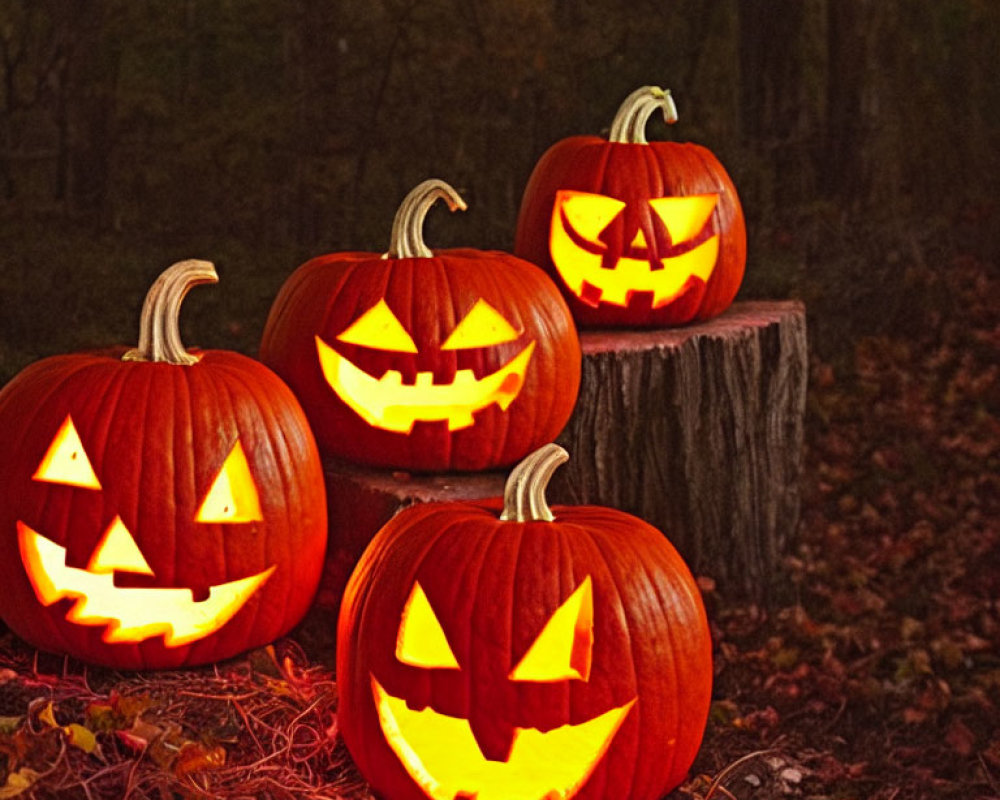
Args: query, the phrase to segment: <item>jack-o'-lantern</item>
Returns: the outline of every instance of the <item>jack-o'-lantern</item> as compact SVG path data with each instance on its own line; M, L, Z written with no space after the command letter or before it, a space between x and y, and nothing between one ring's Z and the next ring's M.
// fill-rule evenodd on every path
M422 182L405 199L396 215L388 254L341 252L314 258L295 271L278 293L265 327L259 356L297 392L324 453L358 463L412 470L477 470L508 465L559 433L573 410L580 379L580 346L570 312L552 281L537 267L503 252L451 248L431 253L422 240L422 224L429 207L440 197L453 209L466 207L454 189L440 180Z
M177 327L181 299L193 285L218 280L209 262L185 261L171 267L156 281L143 306L139 348L53 356L28 366L0 391L0 534L8 556L0 561L0 613L9 627L35 647L121 668L166 668L214 661L269 642L288 631L306 612L317 587L326 545L326 499L319 455L304 415L292 392L268 368L240 354L221 350L185 351Z
M632 93L619 108L607 140L592 136L574 136L556 143L541 157L526 186L518 219L514 253L547 269L562 290L580 327L623 326L670 326L713 317L729 307L743 279L746 257L746 234L743 213L732 181L712 151L698 144L645 140L645 126L650 116L659 109L669 124L678 118L670 92L649 85Z
M344 742L377 795L396 800L452 800L461 796L487 800L627 800L656 800L682 780L700 745L710 700L712 676L710 631L697 587L681 557L657 529L624 512L594 506L548 506L543 492L553 470L568 457L562 448L549 444L529 455L509 476L504 498L470 503L432 503L404 508L374 537L348 582L338 622L337 646L338 718Z

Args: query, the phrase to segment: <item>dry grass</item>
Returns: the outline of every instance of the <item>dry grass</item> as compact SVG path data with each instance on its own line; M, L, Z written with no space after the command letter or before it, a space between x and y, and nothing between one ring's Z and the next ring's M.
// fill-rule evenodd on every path
M81 667L77 662L37 655L8 633L0 639L0 754L0 797L118 799L126 797L136 800L270 798L312 800L368 796L337 735L336 688L330 669L310 664L301 649L289 640L213 667L149 673L125 673Z

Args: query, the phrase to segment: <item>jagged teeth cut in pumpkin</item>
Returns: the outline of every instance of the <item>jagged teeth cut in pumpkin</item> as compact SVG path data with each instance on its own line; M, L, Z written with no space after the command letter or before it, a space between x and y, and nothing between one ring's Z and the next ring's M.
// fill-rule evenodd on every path
M613 269L605 269L603 253L589 252L578 245L567 230L563 215L557 202L553 212L551 238L551 256L559 274L571 292L578 297L582 297L585 282L601 291L600 301L626 307L635 292L650 292L653 296L652 307L657 308L664 306L678 296L692 276L706 283L717 262L719 250L719 238L716 234L684 254L660 259L661 269L653 270L649 260L626 257L619 258Z
M520 392L536 344L531 342L506 364L494 372L479 379L468 369L459 370L450 384L435 384L431 372L419 372L413 385L403 385L399 371L389 370L380 378L374 378L324 342L318 335L315 340L321 368L327 382L341 400L373 427L408 434L416 422L447 421L450 432L474 424L473 414L495 403L503 410L507 409Z
M468 720L439 713L428 707L418 711L409 708L405 700L389 694L373 676L371 682L380 724L390 746L415 782L434 800L453 800L457 796L474 796L479 800L547 800L572 797L586 781L601 759L634 704L634 699L577 725L568 724L544 732L533 728L516 728L508 757L503 762L484 758Z
M156 636L163 636L166 648L177 647L203 638L217 631L237 613L274 571L274 566L254 575L210 587L208 598L195 602L191 589L179 587L116 587L112 572L96 572L67 566L65 549L19 521L18 526L19 549L30 581L40 604L48 606L66 598L76 600L65 616L68 621L82 625L107 626L102 638L109 643L137 643Z

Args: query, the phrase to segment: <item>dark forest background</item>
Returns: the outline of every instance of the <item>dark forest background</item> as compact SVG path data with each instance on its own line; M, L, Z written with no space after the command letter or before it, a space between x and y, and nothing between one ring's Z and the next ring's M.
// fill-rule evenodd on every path
M734 177L747 215L751 254L741 299L799 297L807 302L812 347L835 364L858 335L919 325L956 311L941 281L951 251L970 248L995 266L1000 116L1000 3L984 0L249 0L0 0L0 380L41 355L135 339L138 310L148 284L173 260L195 256L216 262L222 284L191 294L183 324L190 343L254 352L271 299L293 268L312 255L342 249L385 250L395 208L408 189L427 177L443 177L461 190L471 206L467 214L432 213L427 222L430 245L510 249L521 191L535 162L549 145L567 135L605 132L620 101L637 86L654 83L672 89L681 117L672 129L654 119L648 137L698 141L713 149Z

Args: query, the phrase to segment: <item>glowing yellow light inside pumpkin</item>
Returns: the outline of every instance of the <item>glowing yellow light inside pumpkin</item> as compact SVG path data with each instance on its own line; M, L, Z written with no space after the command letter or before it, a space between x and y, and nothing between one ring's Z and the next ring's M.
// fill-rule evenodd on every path
M689 241L698 235L705 227L718 202L718 194L703 194L675 197L653 198L648 201L669 232L672 241L675 245Z
M689 250L678 255L658 259L660 268L653 269L649 259L620 256L612 269L603 267L607 246L597 238L603 228L619 213L624 204L611 198L568 190L559 190L556 194L550 230L550 255L564 283L573 294L592 305L604 302L624 307L628 306L635 291L652 293L652 308L659 308L671 302L682 292L690 279L695 278L707 283L717 263L720 244L717 233ZM686 243L705 227L718 198L715 194L693 196L692 201L685 197L657 198L653 207L670 232L674 246ZM584 295L585 283L598 291L596 298ZM589 244L585 247L575 241L572 234Z
M432 800L452 800L459 796L473 796L480 800L568 800L582 787L602 758L636 700L632 700L578 724L567 724L547 731L516 726L507 758L502 761L485 758L468 720L436 712L428 707L418 711L409 707L405 699L389 694L372 674L371 685L380 725L388 743L410 776ZM589 575L550 617L511 677L515 680L551 681L569 678L590 679L590 652L593 646L593 601L592 584ZM404 607L397 642L396 657L415 666L458 667L438 620L422 588L416 581Z
M373 676L372 689L381 727L389 744L411 777L432 800L453 800L458 796L474 797L478 800L564 800L573 796L581 788L600 761L635 701L631 701L579 724L568 724L545 732L532 728L516 728L506 761L487 760L482 754L468 720L441 714L428 707L419 711L409 708L404 699L389 695Z
M599 235L626 206L625 202L602 195L567 190L557 192L556 207L567 219L571 228L585 239L596 243Z
M67 415L54 437L48 449L33 476L34 480L100 490L101 486L93 469L71 417Z
M518 339L520 334L511 325L504 316L483 299L479 298L469 312L457 325L440 348L444 350L464 349L490 346Z
M215 632L233 617L274 571L274 566L248 577L211 586L207 598L196 602L189 588L117 587L112 572L98 572L67 566L66 549L17 521L20 554L30 582L40 603L46 607L67 597L75 601L65 616L68 621L82 625L106 626L102 639L109 643L133 643L163 635L165 647L176 647L198 640ZM131 535L123 525L117 528L115 538ZM138 548L134 541L124 549ZM102 561L100 556L92 556L92 560Z
M510 674L510 680L521 681L550 682L571 679L589 680L593 639L593 604L591 579L588 575L583 582L551 616L524 656Z
M409 433L416 422L447 421L450 432L474 425L474 413L494 403L505 411L518 395L524 383L524 377L536 343L532 341L516 356L495 372L476 380L472 369L459 369L450 384L435 384L433 372L418 371L414 385L403 385L400 371L388 370L379 378L374 378L325 343L320 337L315 337L317 351L322 371L327 382L341 400L373 427L400 433Z
M95 573L110 573L116 571L122 571L150 575L155 575L132 536L120 518L116 516L93 552L87 566L87 571Z
M458 669L459 665L449 645L444 632L420 584L416 581L404 606L397 637L396 658L403 663L426 668L441 668Z
M340 341L377 349L413 353L417 353L418 349L409 334L388 306L384 299L380 299L377 303L366 311L347 328L336 337Z
M196 521L206 523L234 523L258 521L263 520L257 491L241 442L237 439L206 495L196 515Z

